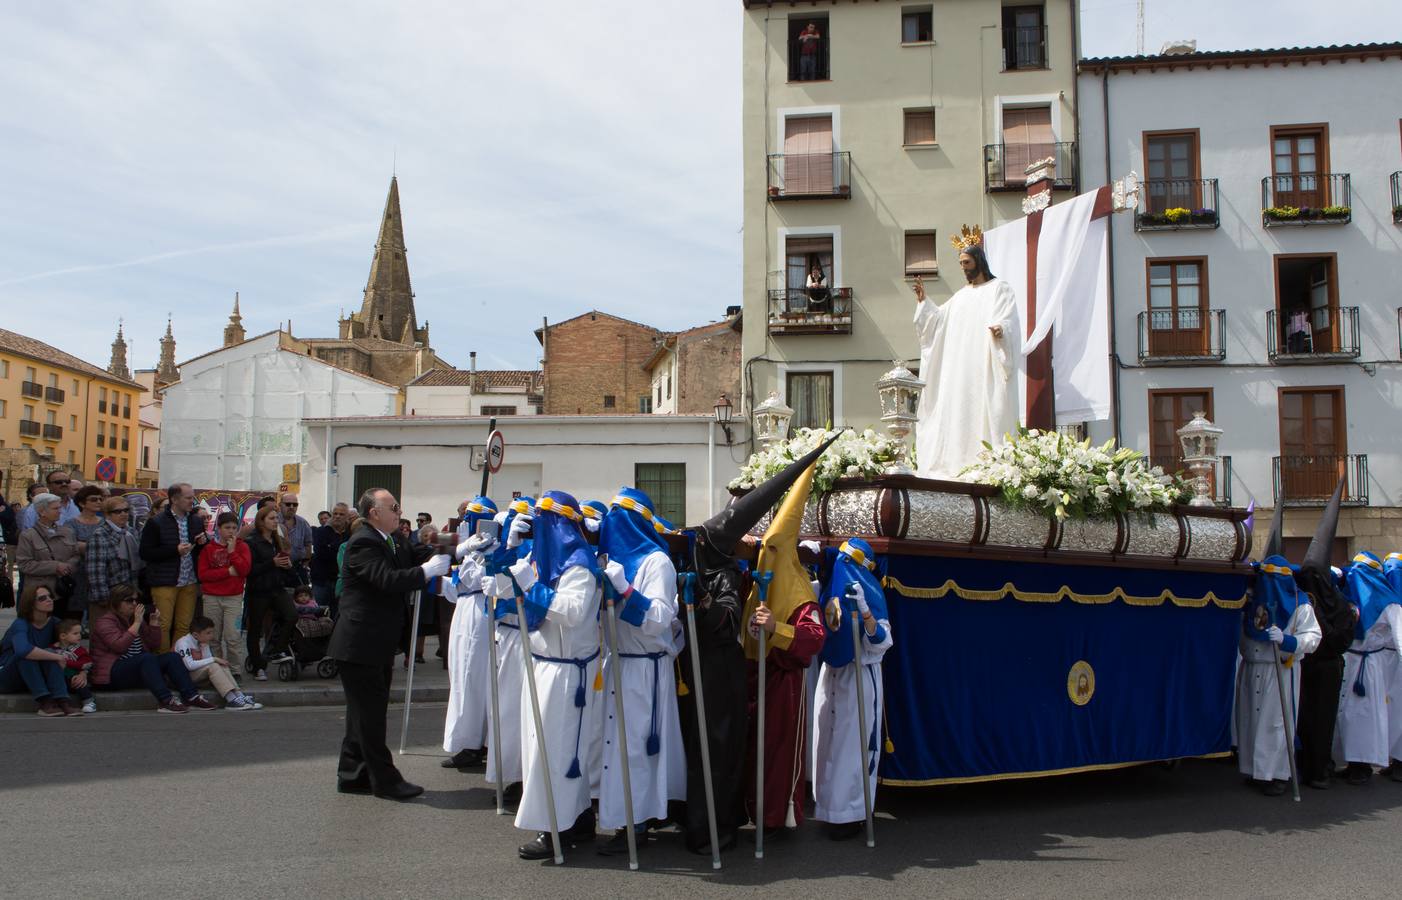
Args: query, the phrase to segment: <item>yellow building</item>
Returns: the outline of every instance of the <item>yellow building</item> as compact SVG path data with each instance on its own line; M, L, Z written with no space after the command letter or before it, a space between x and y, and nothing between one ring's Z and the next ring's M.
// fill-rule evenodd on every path
M142 386L130 378L126 368L126 346L120 330L113 346L113 374L32 337L0 328L0 448L27 448L61 466L71 467L85 481L97 480L98 461L107 456L115 462L114 482L127 485L136 472L139 443L139 411Z

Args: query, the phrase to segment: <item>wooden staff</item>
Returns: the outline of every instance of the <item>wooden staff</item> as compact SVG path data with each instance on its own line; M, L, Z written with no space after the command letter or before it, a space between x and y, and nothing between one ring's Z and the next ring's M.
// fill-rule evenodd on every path
M607 554L598 555L602 587L606 601L606 618L612 661L615 708L623 785L627 845L629 854L629 869L635 871L639 868L634 823L634 813L624 709L621 655L618 638L616 591L603 570L608 566Z
M709 736L705 712L704 692L700 662L695 610L695 586L699 577L693 571L682 574L683 601L686 608L688 631L698 727L712 856L713 869L718 870L722 867L718 835L718 830L709 747Z
M756 751L756 839L755 859L763 859L764 818L765 756L764 750L766 703L766 633L764 627L759 627L757 636L758 654ZM766 608L768 586L773 577L773 572L757 572L753 574L759 597L759 608Z

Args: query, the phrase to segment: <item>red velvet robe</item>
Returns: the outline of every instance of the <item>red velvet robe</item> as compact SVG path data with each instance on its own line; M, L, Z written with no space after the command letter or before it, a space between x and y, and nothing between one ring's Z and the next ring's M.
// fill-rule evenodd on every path
M805 786L806 684L805 671L821 650L825 638L820 609L816 603L809 602L799 606L787 621L794 631L787 649L768 641L768 662L766 677L764 828L785 826L789 801L793 801L795 822L802 824ZM755 815L755 756L758 674L758 665L751 660L748 664L750 729L748 737L746 807L752 822Z

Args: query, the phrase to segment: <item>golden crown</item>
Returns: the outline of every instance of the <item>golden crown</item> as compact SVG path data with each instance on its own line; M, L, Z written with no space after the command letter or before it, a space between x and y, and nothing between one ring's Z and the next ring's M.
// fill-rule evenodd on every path
M962 252L970 247L983 245L983 233L980 226L975 225L971 228L967 224L962 226L958 234L951 236L950 241L955 249Z

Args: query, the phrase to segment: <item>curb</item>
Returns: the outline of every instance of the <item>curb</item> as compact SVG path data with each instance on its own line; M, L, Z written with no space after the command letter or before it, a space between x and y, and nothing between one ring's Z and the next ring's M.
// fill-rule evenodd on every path
M326 706L341 706L346 701L338 680L321 684L260 690L262 683L252 682L245 686L267 708ZM100 712L117 711L140 711L154 709L154 700L146 690L131 690L114 692L98 692L96 696ZM31 697L25 694L0 694L0 715L13 714L33 714L36 707ZM447 685L415 686L413 693L413 703L447 702L449 691ZM403 704L405 690L401 687L393 687L389 702ZM217 702L207 685L203 693Z

